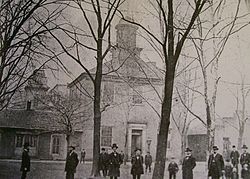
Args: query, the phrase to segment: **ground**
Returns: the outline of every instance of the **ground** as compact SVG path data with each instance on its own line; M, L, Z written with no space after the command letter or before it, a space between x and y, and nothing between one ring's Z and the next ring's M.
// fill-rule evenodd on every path
M37 160L37 161L33 160L31 163L31 172L29 172L27 179L64 179L65 177L64 167L65 163L64 161L41 161ZM0 179L19 179L21 174L20 170L19 172L20 166L20 160L0 160ZM90 174L91 168L91 162L87 162L84 164L79 164L77 168L77 173L76 171L75 179L88 179ZM206 178L205 163L197 163L197 165L194 171L194 179L204 179ZM130 174L130 167L132 167L128 164L126 165L122 165L121 168L121 177L118 179L131 179L132 177ZM145 179L150 179L152 178L152 174L146 173L140 178ZM181 170L180 170L177 175L177 179L181 179ZM168 172L165 172L166 174L164 178L168 179Z

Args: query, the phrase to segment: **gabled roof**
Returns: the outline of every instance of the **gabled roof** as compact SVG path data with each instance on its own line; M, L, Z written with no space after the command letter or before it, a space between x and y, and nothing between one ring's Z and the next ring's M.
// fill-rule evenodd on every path
M29 129L43 130L50 131L55 131L62 130L63 126L62 124L58 123L58 122L54 116L53 113L45 111L27 110L5 110L0 112L0 128L10 128Z
M126 77L131 77L141 79L151 79L158 80L162 81L164 78L162 71L158 68L154 62L146 62L140 59L136 58L129 58L121 64L117 64L116 60L112 60L108 61L103 64L103 76L104 78L109 76ZM80 74L77 78L68 85L69 87L73 85L75 83L82 80L83 77L87 75L87 73L83 72L85 73ZM89 70L92 75L94 76L97 68L93 68Z

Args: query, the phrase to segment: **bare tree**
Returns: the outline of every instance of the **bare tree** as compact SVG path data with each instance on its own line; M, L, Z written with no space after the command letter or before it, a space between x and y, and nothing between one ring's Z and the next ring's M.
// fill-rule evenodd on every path
M155 1L151 1L154 8L157 12L159 18L160 24L160 31L163 37L160 37L149 29L138 23L127 20L129 22L137 25L147 32L152 39L157 43L159 50L165 65L165 72L163 97L161 111L161 117L158 136L157 145L156 159L155 166L153 174L153 179L163 179L164 177L167 147L168 135L170 121L172 102L172 98L174 86L175 72L176 65L178 61L184 44L194 25L197 18L203 9L207 1L205 0L198 0L194 2L192 12L187 16L185 23L183 22L180 26L176 26L175 17L176 12L174 11L180 10L180 6L181 8L187 7L183 4L181 4L176 6L172 0L168 0L166 4L161 0L157 0Z
M197 94L199 94L203 97L205 106L206 122L208 142L208 151L211 151L212 147L214 144L215 129L216 113L216 103L218 87L220 78L219 73L219 60L223 53L227 43L232 35L236 33L246 26L249 23L245 23L243 19L247 16L247 14L241 15L239 13L239 9L241 1L236 2L233 16L225 14L226 7L232 7L229 5L227 6L226 1L210 1L210 8L208 12L204 18L201 14L197 19L198 24L197 27L197 31L198 37L191 36L195 49L197 53L197 59L200 66L203 82L203 93L196 89ZM203 19L211 18L209 22ZM205 29L204 26L208 27L210 28Z
M236 94L232 92L231 92L234 97L236 101L236 109L235 114L236 112L236 118L238 122L238 134L239 132L238 139L238 149L240 149L242 145L246 122L248 121L246 105L247 101L247 99L249 96L250 90L245 84L245 76L241 75L241 82L239 86L239 89L237 89L237 93Z
M10 100L17 90L21 88L33 74L33 71L39 69L49 62L56 59L57 54L51 51L49 45L49 40L46 35L47 31L53 31L57 29L53 28L44 29L40 22L49 26L52 22L56 20L63 10L61 6L54 1L40 0L35 1L23 0L15 0L11 1L7 0L2 0L0 3L0 30L1 34L0 39L0 98L1 110L8 106ZM55 10L50 10L52 6Z
M60 131L61 132L66 135L66 139L67 145L68 147L70 143L70 137L75 134L74 133L75 131L84 129L83 128L83 127L88 120L90 116L89 110L90 106L90 104L84 104L82 100L77 95L73 94L70 95L67 91L61 92L62 91L52 89L49 93L44 95L45 96L36 96L36 100L40 102L44 109L50 111L54 117L53 120L58 123L62 127Z
M106 1L102 0L88 0L86 1L76 0L69 3L69 8L72 8L75 12L80 12L83 20L82 25L84 25L85 29L81 27L70 22L70 20L65 20L67 23L60 27L61 26L54 25L62 31L57 34L50 32L50 34L57 42L59 46L67 55L69 57L81 67L88 77L91 82L93 86L93 118L94 122L93 141L93 159L92 170L91 175L95 176L99 176L98 162L100 150L100 139L101 117L101 113L106 107L104 106L101 110L101 88L103 73L103 66L104 60L111 48L111 24L117 11L117 10L123 1L121 0L110 0ZM95 70L89 71L85 62L85 58L83 53L87 51L93 54L92 61L95 65ZM63 36L68 38L68 43L64 43L61 37ZM71 41L73 44L68 45Z

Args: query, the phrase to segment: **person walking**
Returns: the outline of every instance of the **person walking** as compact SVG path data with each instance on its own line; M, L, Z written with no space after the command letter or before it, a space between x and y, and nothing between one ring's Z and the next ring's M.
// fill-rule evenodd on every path
M248 147L244 144L242 147L242 150L243 152L240 157L240 163L243 169L244 164L248 164L249 166L250 162L250 155L247 151Z
M232 162L233 167L237 167L238 170L239 159L240 155L238 151L237 152L236 147L234 144L232 147L232 150L230 154L231 164Z
M103 149L102 147L101 152L99 158L99 170L101 170L104 178L105 176L106 178L108 169L109 156L104 147Z
M75 152L75 148L74 146L70 146L69 149L69 151L66 158L65 170L66 174L66 179L74 179L74 173L76 172L76 168L79 162L77 153Z
M193 157L191 153L193 151L189 148L186 148L185 153L186 155L183 160L182 167L182 178L185 179L193 179L193 169L194 169L196 165L196 161L194 157Z
M133 179L140 179L141 175L144 174L143 169L143 157L141 155L141 149L136 149L135 152L135 156L132 157L131 161L132 165L131 169L131 173L133 177Z
M177 173L179 169L178 164L173 160L176 158L172 157L171 156L171 161L168 166L169 175L169 179L176 179L176 173Z
M113 149L112 153L109 154L109 163L108 161L109 165L108 176L110 176L110 179L118 179L116 178L120 177L120 165L122 164L122 160L120 155L117 151L118 147L117 144L113 144L112 147L112 151Z
M80 163L84 163L85 161L86 152L85 149L82 149L80 155L81 155L80 158Z
M20 171L22 172L21 179L26 179L27 173L28 172L30 171L30 162L29 149L29 145L30 144L26 143L24 145L22 156L21 166Z
M145 156L145 170L147 174L147 171L148 169L150 174L151 172L152 158L152 157L149 151L148 151L146 155Z
M218 153L218 149L219 150L217 146L213 146L213 153L209 156L208 165L208 176L212 178L213 179L218 179L223 176L224 170L224 161L222 155Z

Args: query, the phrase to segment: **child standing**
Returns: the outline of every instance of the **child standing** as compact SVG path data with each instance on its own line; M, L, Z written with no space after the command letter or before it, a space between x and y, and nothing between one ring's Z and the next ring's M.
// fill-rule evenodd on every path
M238 179L239 177L238 171L238 167L233 167L232 176L231 178L234 179Z
M171 162L170 162L168 167L169 175L169 179L176 179L176 173L178 172L179 168L177 164L174 160L174 157L171 157Z
M152 161L152 157L150 153L151 152L147 152L147 154L145 156L145 167L146 165L145 170L147 174L147 171L148 169L150 174L151 172L151 167Z
M227 179L231 179L232 175L233 167L231 164L229 159L226 159L226 163L224 168L225 174L225 178Z

